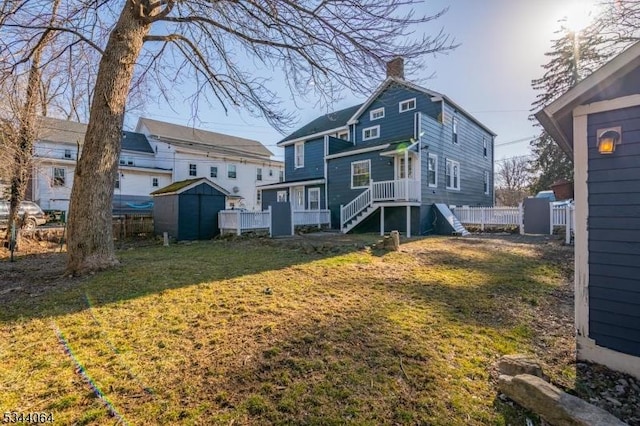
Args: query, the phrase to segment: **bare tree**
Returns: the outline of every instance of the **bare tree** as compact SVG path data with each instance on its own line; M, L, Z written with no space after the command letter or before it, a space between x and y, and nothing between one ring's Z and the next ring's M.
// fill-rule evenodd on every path
M499 162L497 170L497 179L496 198L501 205L508 206L517 206L528 194L528 187L531 177L529 171L530 167L527 157L522 156L505 159Z
M453 41L441 30L432 37L412 38L412 31L439 17L444 11L432 16L416 16L411 8L419 0L248 0L244 1L176 0L138 0L91 2L76 0L67 20L51 29L65 33L89 44L102 54L95 85L83 150L76 169L69 214L67 272L78 273L109 267L117 263L111 233L111 205L125 109L130 88L149 77L161 88L178 83L180 77L195 82L194 105L200 99L217 103L227 112L229 108L242 109L264 118L277 129L284 130L292 123L292 116L283 109L278 95L269 88L268 80L255 69L280 70L294 98L313 95L322 106L334 101L344 87L358 93L369 94L377 82L385 63L398 55L414 61L425 55L446 51L455 48ZM24 12L3 23L5 27L29 31ZM102 48L101 38L109 34L107 44Z

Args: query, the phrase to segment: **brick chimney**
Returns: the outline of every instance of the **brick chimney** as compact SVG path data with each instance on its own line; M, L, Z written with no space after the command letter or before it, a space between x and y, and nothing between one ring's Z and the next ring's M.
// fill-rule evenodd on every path
M387 77L392 77L402 79L404 79L404 59L401 57L397 57L386 63L387 72L386 70Z

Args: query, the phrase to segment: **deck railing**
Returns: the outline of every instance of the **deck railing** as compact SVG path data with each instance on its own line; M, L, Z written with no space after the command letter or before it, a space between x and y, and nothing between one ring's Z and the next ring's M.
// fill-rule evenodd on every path
M372 183L373 201L420 201L420 182L416 180L406 179L375 182Z
M271 226L272 222L271 209L264 211L256 211L226 210L218 212L218 225L221 231L233 231L240 235L245 231L260 230L268 230L271 236ZM330 224L330 210L304 210L302 211L293 211L292 216L293 226L313 225L320 227L323 225Z

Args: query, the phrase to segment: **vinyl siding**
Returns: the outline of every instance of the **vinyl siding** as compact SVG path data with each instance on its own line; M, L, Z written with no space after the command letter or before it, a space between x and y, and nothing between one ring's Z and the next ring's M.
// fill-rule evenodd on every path
M423 146L428 145L421 152L422 200L423 204L443 203L450 205L493 206L493 137L464 115L455 112L451 106L445 104L445 112L442 123L422 113L421 127L423 134L421 140ZM447 158L460 163L460 190L447 189L445 171ZM437 170L437 187L429 187L427 182L428 170L428 157L429 153L437 155L438 159ZM452 120L455 115L458 119L458 141L455 145L452 141ZM489 194L484 193L484 172L489 172ZM487 139L488 150L486 158L483 151L483 137Z
M640 356L640 270L640 218L640 111L640 106L590 115L588 119L588 168L589 240L589 334L597 344L626 354ZM596 133L598 129L622 125L622 142L612 155L600 155L597 151Z
M355 161L370 160L371 174L371 180L376 181L394 180L394 169L393 162L390 166L391 157L380 157L380 151L371 152L328 160L328 172L327 181L329 197L328 203L328 207L331 211L331 221L334 227L339 227L340 221L340 205L346 205L360 194L365 189L351 189L351 163Z
M360 147L371 146L404 139L408 139L414 136L414 118L415 112L420 111L436 119L441 110L440 102L432 103L430 96L396 84L392 84L367 108L359 118L356 126L356 144ZM363 129L380 125L380 134L379 138L363 141L362 137ZM399 103L412 98L416 98L416 109L399 113ZM370 111L385 107L385 118L370 121Z
M278 189L262 189L262 202L263 210L267 210L269 205L277 202L277 191L285 191L289 192L290 188L280 188ZM309 186L305 186L305 211L308 206L309 194L309 190L313 188L320 188L320 209L326 209L326 200L324 188L324 185L311 185Z
M304 167L299 168L295 168L295 151L294 144L285 146L285 174L287 182L320 178L324 177L324 137L306 141L304 147Z

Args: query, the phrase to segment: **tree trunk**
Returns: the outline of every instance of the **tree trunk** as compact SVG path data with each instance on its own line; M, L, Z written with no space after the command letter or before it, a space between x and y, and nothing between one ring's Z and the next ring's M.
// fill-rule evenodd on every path
M75 172L69 211L67 273L81 274L114 266L119 262L115 255L112 233L112 201L115 180L118 172L118 159L120 152L121 136L126 103L135 66L143 45L144 37L149 31L151 24L139 20L132 2L127 1L117 23L112 31L99 66L88 126L79 160Z
M21 201L24 199L29 178L32 171L32 154L33 146L36 136L36 109L40 100L39 93L41 82L41 60L44 49L51 40L53 33L49 30L45 30L33 51L27 84L24 104L19 114L19 126L11 180L9 213L7 227L6 240L9 241L12 237L11 229L14 224L19 228L23 225L23 218L18 218L18 212ZM60 0L56 0L53 4L50 24L54 24ZM15 239L19 240L19 230Z

